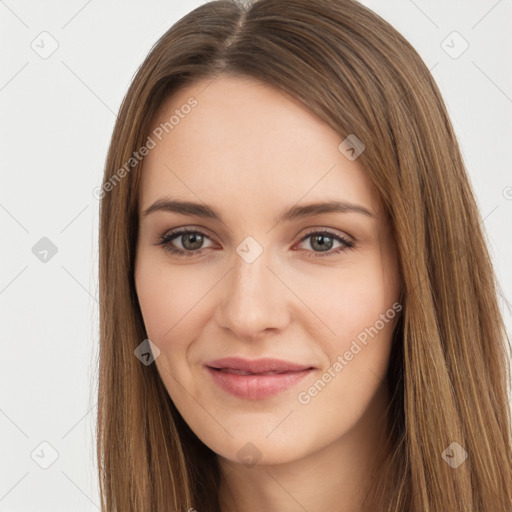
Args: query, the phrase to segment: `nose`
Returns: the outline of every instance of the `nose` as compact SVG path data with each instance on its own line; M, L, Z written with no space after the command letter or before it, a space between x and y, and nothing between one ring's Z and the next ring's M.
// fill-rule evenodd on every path
M248 339L252 340L261 337L266 331L278 331L284 329L289 322L290 301L293 295L278 276L278 272L272 268L269 251L265 250L252 262L248 262L238 254L234 254L234 267L227 276L216 311L217 322L220 327L231 330L234 336L240 339Z

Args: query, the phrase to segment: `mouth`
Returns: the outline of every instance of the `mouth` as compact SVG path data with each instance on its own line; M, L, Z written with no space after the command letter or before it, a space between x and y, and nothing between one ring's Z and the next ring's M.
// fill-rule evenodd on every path
M291 388L316 369L314 367L275 359L246 360L239 358L226 358L207 363L203 365L215 383L224 391L239 398L257 400L271 397Z
M218 371L222 371L226 373L228 373L240 375L277 375L287 373L292 373L294 372L284 371L278 371L256 372L246 372L242 370L229 368L220 368L210 367L213 369Z

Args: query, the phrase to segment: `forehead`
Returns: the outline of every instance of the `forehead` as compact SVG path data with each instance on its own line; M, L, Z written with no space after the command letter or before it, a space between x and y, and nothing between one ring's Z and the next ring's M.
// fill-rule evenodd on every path
M306 106L278 89L248 77L220 76L214 80L208 79L187 86L174 93L161 106L152 123L154 129L160 128L161 140L152 136L157 144L144 159L142 182L142 207L166 193L192 200L200 198L207 202L233 202L235 194L248 206L253 202L263 208L262 202L295 203L305 196L312 201L341 196L346 200L357 200L375 208L376 196L362 167L357 160L350 161L337 149L343 139L326 123L313 114Z

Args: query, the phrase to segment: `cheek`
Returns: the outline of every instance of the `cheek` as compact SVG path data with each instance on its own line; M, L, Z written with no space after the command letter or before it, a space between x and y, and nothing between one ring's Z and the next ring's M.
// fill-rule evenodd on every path
M145 326L147 337L160 349L160 354L155 360L156 367L169 394L181 412L187 409L187 393L183 395L181 389L194 390L194 383L188 367L188 351L193 340L200 337L203 326L201 319L206 302L209 285L207 276L189 272L182 267L170 267L152 255L146 254L136 262L135 280L138 299Z
M350 341L358 336L364 341L364 333L376 323L379 331L392 322L397 312L390 311L390 318L384 318L385 326L380 321L398 298L398 291L396 271L391 265L384 266L379 254L372 253L335 270L329 268L325 271L317 271L314 278L303 272L288 276L288 282L294 282L294 294L301 299L305 306L301 324L304 328L309 329L310 338L326 344L330 347L328 351L332 357L334 350L343 350ZM306 322L304 318L312 318Z
M340 275L344 280L327 289L328 293L316 296L316 309L312 307L335 334L314 338L328 358L325 365L317 375L298 390L296 414L289 426L291 430L305 431L304 438L309 444L306 451L316 449L320 439L324 442L333 441L343 433L349 432L363 416L382 389L389 362L394 327L402 307L397 302L397 289L381 270L381 266L368 265Z
M336 376L329 387L336 388L345 394L343 387L347 392L347 398L357 397L359 393L357 389L351 389L353 384L357 383L371 387L384 377L388 364L394 327L402 307L397 301L399 291L396 270L392 265L383 265L379 255L369 257L352 268L346 268L338 274L335 282L324 282L324 293L310 294L311 309L315 311L329 329L327 336L315 337L330 361L325 364L328 369L336 361L340 362L333 370Z
M168 349L170 344L174 345L182 340L186 340L185 331L189 338L192 334L191 329L196 322L190 324L190 320L199 309L201 301L210 287L207 276L199 277L199 271L196 275L181 268L167 266L155 258L143 256L137 264L135 274L136 290L148 337L163 350Z
M328 306L328 321L337 338L346 341L357 338L364 342L366 332L374 326L380 331L394 319L394 311L385 314L391 308L397 297L383 282L379 280L380 276L368 274L367 276L351 281L347 279L342 290L332 294Z

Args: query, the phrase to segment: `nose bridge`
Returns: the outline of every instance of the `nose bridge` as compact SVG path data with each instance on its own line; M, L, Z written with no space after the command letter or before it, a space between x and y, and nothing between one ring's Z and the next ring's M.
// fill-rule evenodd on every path
M253 337L268 328L282 328L287 321L286 314L286 297L285 288L270 269L272 268L271 253L252 237L247 237L236 249L234 257L234 267L229 277L224 289L221 311L221 322L224 327L228 327L240 337Z
M260 254L254 255L255 249L251 247L248 251L244 252L242 243L237 249L237 255L234 259L234 269L231 279L231 288L233 295L240 299L246 297L255 297L270 286L269 277L272 274L269 269L270 263L269 251L262 250ZM246 243L244 248L247 249Z

